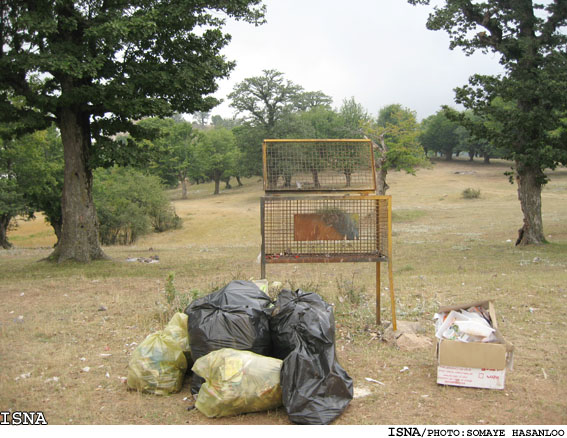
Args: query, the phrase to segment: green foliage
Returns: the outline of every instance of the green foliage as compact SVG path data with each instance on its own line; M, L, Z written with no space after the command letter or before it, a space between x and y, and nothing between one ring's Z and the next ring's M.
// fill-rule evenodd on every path
M462 193L462 198L467 199L476 199L480 198L481 194L481 193L480 189L466 188Z
M140 126L157 135L143 141L152 152L148 170L153 174L158 175L163 183L169 187L176 187L180 182L182 186L182 197L186 199L187 193L186 183L189 178L197 178L201 176L198 163L195 158L195 145L199 136L198 130L193 129L191 124L180 118L168 118L164 119L154 118L148 118L139 122Z
M300 86L284 78L283 73L276 70L263 70L263 76L249 77L237 84L228 96L231 101L231 106L244 115L246 121L253 126L262 127L266 132L268 138L282 137L282 128L276 131L278 124L289 114L299 112L306 112L319 107L329 108L331 103L332 99L321 91L307 92Z
M225 128L216 128L204 132L196 144L195 155L199 168L203 175L215 181L215 194L219 194L219 185L220 181L228 177L237 175L237 164L241 159L240 152L236 145L235 138L232 132Z
M31 2L14 1L1 3L0 50L0 118L5 124L0 131L3 138L48 127L54 121L60 130L65 150L65 174L84 182L80 184L69 177L64 183L63 233L53 257L59 261L73 259L85 262L104 256L97 240L97 226L92 199L92 172L93 168L147 163L149 157L134 139L146 138L146 131L134 122L149 116L165 117L180 113L206 112L220 102L211 95L218 89L217 80L228 77L235 64L224 57L221 52L231 39L221 31L227 17L259 24L263 21L265 9L260 0L217 1L213 0L142 1L138 0L103 1L79 0L40 0ZM118 138L117 134L129 132L132 138Z
M172 273L169 273L166 279L165 292L165 296L167 304L171 305L173 302L177 294L177 291L174 284L175 273L171 272Z
M170 204L157 177L143 174L133 169L119 167L105 170L96 170L95 175L95 183L93 194L100 226L100 236L102 244L131 244L141 235L154 231L158 232L181 227L181 221Z
M386 146L384 167L389 170L404 171L411 174L415 174L416 168L428 165L423 148L419 141L420 127L416 119L415 112L398 104L394 104L385 107L381 109L377 118L375 121L367 122L363 127L363 132L370 138L377 143L381 142L380 138L382 135Z
M435 114L428 117L422 123L422 131L419 136L419 140L423 147L428 152L430 151L444 155L446 160L451 160L455 148L459 145L460 139L459 131L462 127L457 123L447 118L445 111L441 110Z
M63 178L63 162L61 140L54 126L49 129L35 132L12 140L0 140L0 217L3 239L1 244L4 248L10 246L5 237L5 230L15 216L33 217L33 213L37 211L43 211L47 220L54 228L59 239L61 228L61 197Z
M339 115L341 120L342 134L340 138L362 138L363 136L362 128L371 121L371 117L363 106L355 101L354 96L349 99L344 99L339 111Z
M499 76L475 75L469 78L469 84L456 89L456 102L462 104L484 120L485 138L502 151L504 157L514 161L514 174L524 221L518 240L518 245L546 243L541 212L541 189L547 182L545 169L567 164L567 134L564 122L567 111L567 35L564 30L567 23L567 9L563 0L541 3L528 1L476 2L465 0L446 0L442 6L436 6L427 23L429 29L446 31L450 38L450 49L460 47L467 55L479 51L497 53L505 72ZM408 0L414 4L429 4L429 0Z

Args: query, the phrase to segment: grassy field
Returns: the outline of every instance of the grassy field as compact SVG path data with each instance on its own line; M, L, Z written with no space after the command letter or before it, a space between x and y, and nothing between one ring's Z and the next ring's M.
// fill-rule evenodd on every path
M460 424L483 425L506 424L567 424L567 320L564 313L567 303L567 168L550 173L551 181L543 192L543 219L550 244L519 249L513 245L522 221L516 190L503 174L510 164L496 161L489 165L458 161L437 163L413 176L397 173L389 175L393 207L393 262L398 320L420 321L433 342L433 315L441 305L493 298L502 334L515 346L514 370L508 373L504 391L437 386L434 347L406 352L379 340L384 327L374 325L375 268L372 263L320 265L267 265L267 279L318 293L335 305L338 359L354 380L357 396L335 424ZM290 424L283 409L212 420L195 410L188 411L189 382L180 393L165 398L127 391L124 381L130 354L149 333L161 329L168 316L161 309L167 275L175 273L174 285L180 295L208 293L234 279L259 278L261 269L257 261L260 247L259 198L262 194L262 183L255 177L244 181L245 185L212 197L212 184L191 186L188 200L180 200L180 191L169 193L183 222L183 229L144 237L133 246L104 248L111 259L84 266L72 263L53 265L41 260L49 254L55 238L41 218L21 224L8 235L16 248L0 252L0 411L41 410L50 424ZM382 321L390 320L390 301L382 283ZM127 258L159 255L159 263L126 262ZM480 199L464 199L461 193L468 188L480 191ZM381 386L366 380L365 376L385 383Z

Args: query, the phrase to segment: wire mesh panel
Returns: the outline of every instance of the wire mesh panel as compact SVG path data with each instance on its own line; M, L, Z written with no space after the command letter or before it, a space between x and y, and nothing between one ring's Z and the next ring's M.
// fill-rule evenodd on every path
M288 191L299 192L349 191L358 192L374 192L375 186L374 158L371 141L358 139L344 140L306 140L265 140L263 146L264 182L264 189L268 192Z
M390 196L354 196L332 197L319 196L317 197L267 197L261 198L262 240L262 249L264 261L270 263L386 261L388 253L388 241L389 231L388 216Z

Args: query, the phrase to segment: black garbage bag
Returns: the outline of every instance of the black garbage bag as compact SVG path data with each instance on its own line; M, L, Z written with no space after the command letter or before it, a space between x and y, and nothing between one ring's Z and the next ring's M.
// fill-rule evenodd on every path
M306 293L300 290L294 292L285 290L280 293L273 312L271 322L272 338L278 357L285 355L281 371L282 401L291 422L299 424L327 424L331 422L343 412L353 398L353 380L337 361L335 353L335 325L332 307L315 293Z
M316 332L320 336L330 335L333 339L327 339L328 342L334 344L334 318L331 306L322 299L318 294L310 292L305 292L299 289L295 291L284 289L279 294L276 300L270 319L270 326L273 348L273 356L283 360L294 350L298 343L297 338L297 326L300 320L300 315L309 314L310 318L317 318L311 325L311 331Z
M271 311L272 300L253 283L248 281L232 281L221 289L191 303L184 311L188 316L188 330L192 359L195 361L210 352L225 348L250 351L265 356L271 356L271 341L269 325L269 315ZM191 393L197 394L204 380L199 376L193 374L191 382Z

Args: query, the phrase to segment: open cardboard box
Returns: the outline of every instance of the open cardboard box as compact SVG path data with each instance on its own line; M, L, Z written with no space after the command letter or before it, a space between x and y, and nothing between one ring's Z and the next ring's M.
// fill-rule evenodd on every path
M495 309L491 300L478 302L461 305L441 307L439 313L449 312L453 310L467 309L473 307L482 307L488 311L495 334L497 342L486 343L478 342L463 342L444 339L438 340L437 349L438 368L437 373L437 384L494 389L504 389L506 369L512 370L513 364L513 345L506 341L498 330Z

